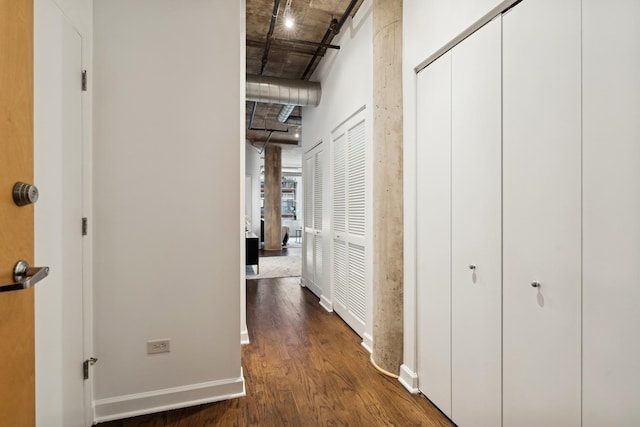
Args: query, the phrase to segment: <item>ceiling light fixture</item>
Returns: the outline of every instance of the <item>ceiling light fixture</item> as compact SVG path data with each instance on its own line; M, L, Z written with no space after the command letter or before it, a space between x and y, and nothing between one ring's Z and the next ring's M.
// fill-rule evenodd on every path
M295 136L295 138L299 138L299 133L296 133Z
M285 23L285 27L288 29L292 29L294 26L295 22L290 11L292 0L287 0L286 5L284 11Z
M287 17L286 19L285 17L285 27L290 29L294 27L295 22L294 21L291 17Z

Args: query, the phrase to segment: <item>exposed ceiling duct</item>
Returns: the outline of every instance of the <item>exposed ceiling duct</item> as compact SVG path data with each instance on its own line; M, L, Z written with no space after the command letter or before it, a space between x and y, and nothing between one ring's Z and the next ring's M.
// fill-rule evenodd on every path
M269 143L279 143L291 145L299 145L298 128L295 132L283 133L277 126L269 125L279 122L282 126L299 128L302 122L295 106L317 106L320 101L320 86L311 82L311 89L307 82L328 50L341 48L338 44L332 44L333 39L357 12L365 0L308 0L302 1L280 0L247 0L247 42L246 46L247 102L246 118L248 140L259 142L261 148L269 132L274 131ZM296 18L294 31L286 25L286 17ZM262 124L254 128L256 119Z
M283 105L279 113L278 112L277 120L282 123L288 122L288 119L296 105L290 104L286 104L288 105Z
M302 124L302 120L301 116L289 116L285 123L288 125L295 126L301 126Z
M257 75L246 75L246 100L265 103L279 104L297 106L319 106L321 95L321 87L319 82L314 82L261 76Z

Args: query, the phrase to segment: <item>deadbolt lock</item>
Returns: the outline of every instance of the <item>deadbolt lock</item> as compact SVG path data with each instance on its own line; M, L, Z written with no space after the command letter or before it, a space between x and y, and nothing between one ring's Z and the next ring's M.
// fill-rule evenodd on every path
M25 206L37 202L39 195L37 187L23 182L17 182L13 188L13 197L14 203L18 206Z

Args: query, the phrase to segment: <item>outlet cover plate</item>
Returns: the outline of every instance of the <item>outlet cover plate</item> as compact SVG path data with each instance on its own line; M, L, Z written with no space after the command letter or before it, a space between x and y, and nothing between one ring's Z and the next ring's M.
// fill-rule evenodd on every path
M170 352L170 339L159 339L155 340L151 340L147 341L147 354L154 354L161 353Z

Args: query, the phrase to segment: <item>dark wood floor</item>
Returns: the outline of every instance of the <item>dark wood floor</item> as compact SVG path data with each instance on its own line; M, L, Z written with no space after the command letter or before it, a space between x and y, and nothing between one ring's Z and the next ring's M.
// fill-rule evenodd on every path
M100 427L154 427L239 426L453 426L426 398L409 394L397 381L379 374L369 362L369 353L360 345L361 339L336 315L321 308L316 297L309 291L299 286L299 278L291 278L248 280L247 285L247 320L252 344L243 346L242 361L246 383L247 396L243 398L101 424Z
M265 251L264 249L260 249L259 254L260 257L283 256L301 256L302 250L301 246L299 244L295 245L289 245L284 247L280 250L270 251Z

